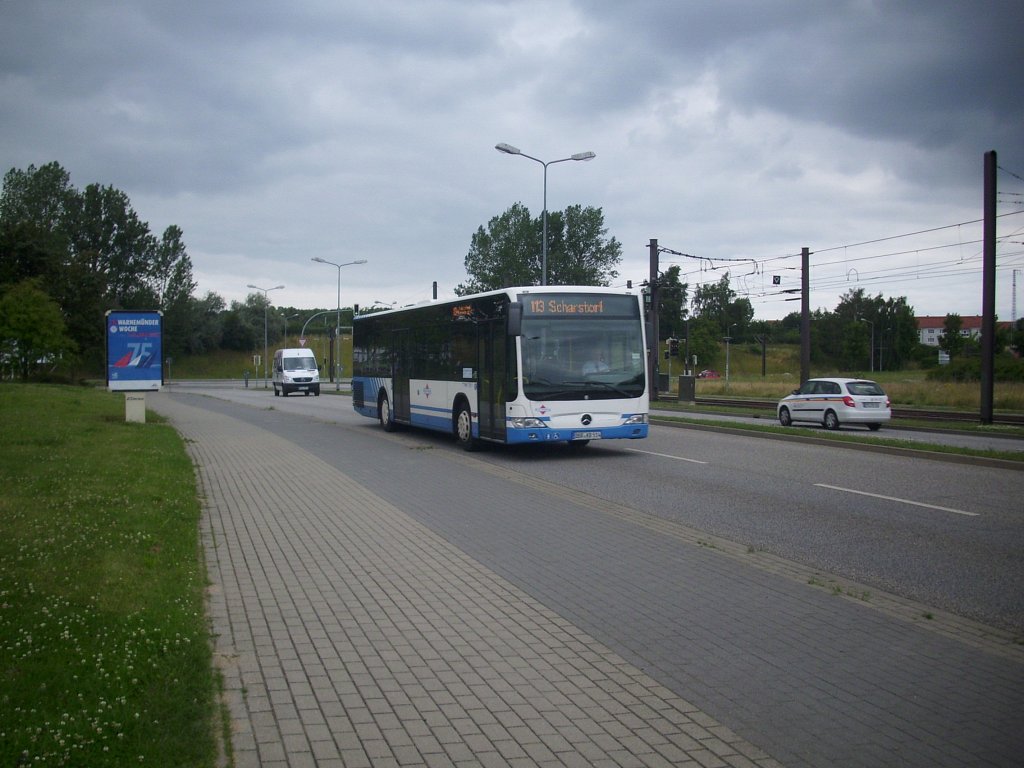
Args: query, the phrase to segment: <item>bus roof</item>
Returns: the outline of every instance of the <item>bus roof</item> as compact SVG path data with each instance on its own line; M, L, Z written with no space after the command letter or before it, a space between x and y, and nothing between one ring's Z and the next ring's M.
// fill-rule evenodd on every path
M443 306L447 304L458 304L464 302L501 295L508 295L512 297L521 294L559 294L572 293L587 294L628 295L633 296L638 295L641 291L635 288L618 288L602 286L553 285L540 286L515 286L445 299L425 300L418 303L392 309L361 313L353 318L354 321L367 317L374 317L432 306Z

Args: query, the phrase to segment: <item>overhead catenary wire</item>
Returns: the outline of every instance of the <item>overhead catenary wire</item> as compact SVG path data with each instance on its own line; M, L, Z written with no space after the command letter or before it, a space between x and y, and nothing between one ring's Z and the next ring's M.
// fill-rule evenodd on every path
M754 264L753 272L739 276L744 284L735 289L737 295L750 299L762 299L765 304L773 297L781 295L784 291L750 289L745 278L766 273L768 265L775 264L774 271L797 270L800 265L782 266L785 262L801 257L796 253L759 258L749 257L702 257L661 246L658 252L700 262L700 269L681 272L680 279L691 284L691 290L714 281L698 279L710 272L732 271L738 263ZM863 278L858 274L857 285L913 280L937 280L975 274L977 270L953 269L951 265L961 265L980 259L980 250L953 260L925 260L913 265L906 265L865 272ZM855 257L844 256L840 259L814 263L811 291L820 291L850 283L848 276L841 279L838 275L822 274L820 270L839 265L870 262L874 260L934 252L950 248L962 248L980 245L981 239L973 239L929 245ZM917 230L911 232L814 250L812 255L848 250L911 237L921 237L946 230L957 229L980 224L983 219L974 219L954 224ZM999 271L1012 267L1021 256L1020 252L1000 253ZM1009 239L1020 233L1019 229L1012 234L999 236L998 240L1003 246L1017 242ZM1023 211L1012 211L998 214L999 219L1020 215ZM664 263L670 266L683 266L685 262L672 260Z

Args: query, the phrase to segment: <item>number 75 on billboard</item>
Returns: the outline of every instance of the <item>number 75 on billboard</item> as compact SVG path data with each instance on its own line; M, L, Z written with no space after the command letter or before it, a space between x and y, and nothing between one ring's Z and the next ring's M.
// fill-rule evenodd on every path
M107 365L107 385L109 390L136 391L159 391L163 383L162 352L162 313L158 311L133 311L111 310L106 313Z

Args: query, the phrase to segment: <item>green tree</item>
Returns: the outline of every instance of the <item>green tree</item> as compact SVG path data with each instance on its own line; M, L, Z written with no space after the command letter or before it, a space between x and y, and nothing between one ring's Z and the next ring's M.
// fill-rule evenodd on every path
M730 285L730 276L726 272L717 283L710 283L699 286L694 293L693 306L693 314L714 326L716 335L723 337L727 335L737 340L749 337L749 328L754 315L754 310L749 300L745 298L736 299L736 294Z
M200 318L191 316L194 308L192 294L197 285L192 276L192 265L183 242L181 229L172 225L166 229L155 247L149 268L151 285L156 298L155 306L163 311L164 351L166 355L173 356L183 354L189 347L189 337Z
M111 186L91 184L80 192L71 185L69 174L55 162L40 167L30 166L25 170L12 169L5 174L0 204L0 285L31 277L42 278L40 285L58 304L66 320L67 332L75 342L87 366L97 371L102 367L104 340L104 313L111 309L162 309L171 338L170 350L187 346L178 332L195 323L187 318L194 284L191 265L178 226L168 227L159 241L133 210L127 195Z
M723 350L721 333L719 324L712 319L701 316L690 320L688 350L691 360L695 355L697 359L696 367L698 371L709 367L715 364ZM691 361L687 361L688 366Z
M1009 345L1015 350L1018 355L1024 354L1024 317L1017 320L1015 324L1011 327L1011 332L1009 341Z
M962 318L959 314L952 313L946 315L943 325L943 331L939 338L939 348L943 351L947 353L951 362L958 357L964 350L967 342L962 334L963 323Z
M221 348L223 334L222 315L225 309L225 303L222 297L213 292L208 292L205 296L198 298L189 297L189 310L186 316L186 324L182 332L185 347L183 351L189 354L201 354Z
M698 286L695 291L692 306L693 314L716 327L716 334L725 335L730 322L730 315L729 308L736 295L731 288L729 274L725 273L720 279L718 283L708 283Z
M540 250L534 246L540 240L536 236L534 223L527 208L520 203L516 203L506 211L490 220L486 230L481 225L471 239L471 244L464 263L469 280L455 288L458 296L517 285L531 285L540 280L535 279L540 273Z
M616 267L622 259L622 245L613 237L608 239L602 209L572 205L562 213L549 214L548 283L552 285L608 285L610 281L619 276Z
M31 279L23 281L8 289L0 299L0 354L11 362L22 380L27 381L36 368L45 363L54 361L64 353L72 351L73 345L66 335L64 323L59 307L39 286L39 280Z
M464 263L469 279L456 288L456 294L462 295L519 285L535 285L542 282L542 241L543 223L540 218L532 218L528 209L519 202L502 214L491 219L486 229L482 226L474 233ZM605 285L618 274L614 269L621 259L621 244L613 237L608 239L601 208L569 206L564 212L548 212L548 285Z
M686 332L688 284L681 282L680 278L681 268L677 265L673 265L659 275L659 335L662 340L672 337L683 338Z

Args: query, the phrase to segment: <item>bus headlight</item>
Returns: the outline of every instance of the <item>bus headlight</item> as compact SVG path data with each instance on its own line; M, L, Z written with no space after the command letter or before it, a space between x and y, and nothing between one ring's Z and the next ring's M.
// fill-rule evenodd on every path
M533 417L516 417L508 419L508 426L515 429L531 429L546 428L547 425L541 420Z
M624 425L629 425L646 424L648 420L647 414L635 414L630 416L624 421Z

